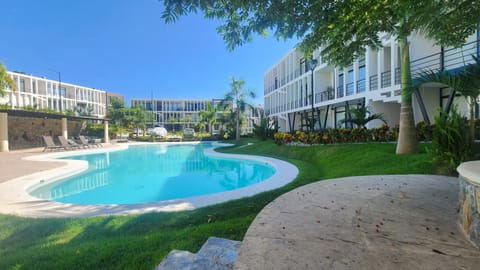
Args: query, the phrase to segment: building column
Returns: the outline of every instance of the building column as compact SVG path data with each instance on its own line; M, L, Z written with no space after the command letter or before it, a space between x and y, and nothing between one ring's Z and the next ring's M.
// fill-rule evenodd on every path
M104 143L109 143L109 137L108 122L106 119L104 122Z
M9 152L8 132L8 114L6 113L0 113L0 152Z
M68 131L67 118L63 117L61 120L62 132L62 136L67 139L68 139Z

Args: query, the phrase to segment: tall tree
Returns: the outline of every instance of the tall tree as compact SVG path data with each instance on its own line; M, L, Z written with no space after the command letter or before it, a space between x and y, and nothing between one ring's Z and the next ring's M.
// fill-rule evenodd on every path
M236 80L232 75L230 85L230 90L225 96L224 100L228 103L232 105L232 110L235 114L236 140L240 139L240 129L241 115L245 110L246 106L252 106L248 102L248 98L255 98L255 93L251 90L244 88L246 82L242 79Z
M5 94L5 91L7 87L15 91L16 89L16 85L15 83L8 74L6 68L2 65L4 64L0 63L0 95L2 98Z
M442 46L458 46L464 42L468 36L474 33L480 20L480 1L474 0L321 0L304 0L264 1L242 0L223 1L219 0L205 1L183 0L185 1L163 0L165 7L162 16L166 22L173 22L183 15L201 10L205 17L211 19L216 18L226 22L217 28L230 50L251 40L253 33L265 35L268 30L273 30L276 38L290 38L295 36L302 39L301 46L308 54L317 48L322 48L320 54L323 60L338 67L345 67L364 54L366 47L381 48L382 44L379 33L390 35L397 39L401 53L401 67L402 99L400 117L400 132L396 152L400 154L417 152L417 145L412 105L411 80L409 57L409 35L418 31Z
M212 135L213 137L213 129L214 125L218 119L218 115L217 110L218 112L218 106L213 106L212 102L207 102L205 110L201 111L200 112L199 114L203 122L207 124L207 127L211 137Z
M126 124L128 121L128 109L126 108L123 100L116 97L112 97L111 102L110 102L107 114L107 118L111 119L116 125L120 126L120 130L121 136L123 133L123 128Z

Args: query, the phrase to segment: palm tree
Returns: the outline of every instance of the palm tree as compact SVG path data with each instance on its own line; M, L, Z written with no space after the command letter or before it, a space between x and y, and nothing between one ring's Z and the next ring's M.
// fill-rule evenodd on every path
M206 105L206 110L204 110L199 113L202 120L202 121L206 123L211 136L213 136L213 127L217 120L218 120L217 115L218 106L213 106L212 102L208 102Z
M475 120L474 109L476 100L480 95L480 58L472 55L474 62L465 66L462 71L455 73L451 73L447 71L439 71L430 70L422 72L416 84L412 86L417 88L426 83L438 83L447 86L457 92L465 98L469 107L469 123L470 127L469 134L472 143L474 139L475 129Z
M8 74L6 68L2 65L4 64L0 63L0 95L2 98L5 94L5 91L7 87L13 90L14 92L16 89L16 85L15 83Z
M362 107L358 108L354 108L350 109L350 114L352 114L353 115L351 119L346 118L341 120L340 123L350 123L354 124L359 128L365 128L366 124L371 121L376 120L380 120L386 123L382 113L376 113L372 114L367 108L368 107Z
M244 111L246 106L252 106L247 102L247 98L255 98L255 94L252 90L244 89L245 81L241 79L237 80L232 76L230 85L231 89L226 95L224 99L226 102L231 103L232 107L232 112L235 112L236 136L236 140L240 139L240 116Z

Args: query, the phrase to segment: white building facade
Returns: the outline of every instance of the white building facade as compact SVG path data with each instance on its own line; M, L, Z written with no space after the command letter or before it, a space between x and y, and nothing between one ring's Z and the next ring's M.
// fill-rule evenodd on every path
M311 130L313 121L314 130L329 128L349 127L340 121L346 117L350 117L349 109L366 105L371 113L383 113L388 125L393 127L399 124L401 93L400 75L401 65L399 46L394 37L382 36L383 46L380 50L366 49L364 56L356 61L349 67L340 69L324 62L319 55L319 50L314 51L313 58L318 62L312 71L302 52L294 49L264 74L264 103L266 116L277 119L280 131ZM411 70L413 78L421 72L428 70L456 70L473 61L472 55L480 56L479 32L474 35L470 36L462 48L443 48L417 34L410 36L410 48ZM427 84L413 94L413 101L415 121L433 122L433 116L437 114L437 107L445 108L457 104L460 111L467 115L468 108L464 99L454 94L452 90L433 84ZM368 128L381 126L382 122L377 120L369 123ZM477 102L476 107L477 118L479 109Z
M144 109L153 113L153 127L166 127L168 131L172 131L175 126L184 128L187 127L193 127L202 121L200 114L201 111L205 111L208 103L211 103L214 108L224 100L220 99L141 99L135 98L131 100L131 106L134 107L138 105L142 106ZM252 133L254 124L258 124L262 116L263 112L262 106L257 106L253 108L247 107L244 114L246 119L246 123L244 123L242 133L247 134ZM222 128L219 120L214 128L214 133L219 132ZM222 113L220 110L218 114Z
M4 104L13 109L24 109L47 110L51 110L59 112L63 112L88 111L91 116L104 119L107 113L106 102L106 98L107 92L102 90L72 84L48 79L43 77L38 77L17 72L12 72L8 71L8 73L15 83L17 87L16 91L7 88L5 97L0 97L0 104Z

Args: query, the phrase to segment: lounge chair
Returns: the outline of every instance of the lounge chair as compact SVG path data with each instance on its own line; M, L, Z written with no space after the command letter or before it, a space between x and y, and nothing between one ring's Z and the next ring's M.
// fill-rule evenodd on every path
M98 147L103 146L99 143L97 143L93 141L89 142L85 136L80 135L79 138L82 145L86 145L90 147L90 146L94 146Z
M66 149L64 146L56 145L54 142L52 137L50 136L42 136L43 138L44 144L45 142L45 147L43 151L44 153L47 150L55 150L63 148Z
M63 136L58 136L58 139L63 147L66 149L79 149L79 145L77 144L78 145L73 145L69 143L67 139Z
M83 145L85 144L81 143L80 144L75 141L72 139L67 139L67 141L71 146L79 148L81 147L86 148L90 147L87 145Z

